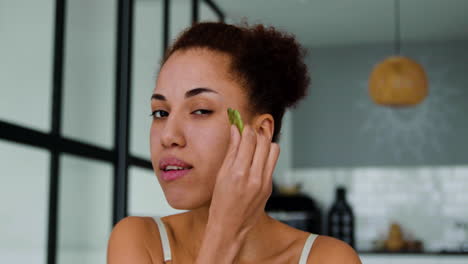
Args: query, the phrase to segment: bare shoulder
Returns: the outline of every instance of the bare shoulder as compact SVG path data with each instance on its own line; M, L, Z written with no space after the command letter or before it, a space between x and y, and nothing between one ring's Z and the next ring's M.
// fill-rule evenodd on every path
M162 263L162 252L157 226L152 218L146 217L128 216L117 223L113 229L108 242L107 255L107 264L113 264L142 263ZM161 260L160 262L156 260Z
M336 239L332 237L319 235L316 239L309 255L307 263L313 264L317 263L328 264L361 264L360 258L354 249L346 243L340 240Z

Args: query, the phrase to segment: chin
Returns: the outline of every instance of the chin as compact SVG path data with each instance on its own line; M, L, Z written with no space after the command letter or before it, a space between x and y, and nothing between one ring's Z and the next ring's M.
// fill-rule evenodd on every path
M165 191L165 196L167 201L172 208L179 210L193 210L204 206L209 204L209 198L205 199L202 198L198 196L193 196L186 192L184 192L184 195L178 195L174 193L166 193Z

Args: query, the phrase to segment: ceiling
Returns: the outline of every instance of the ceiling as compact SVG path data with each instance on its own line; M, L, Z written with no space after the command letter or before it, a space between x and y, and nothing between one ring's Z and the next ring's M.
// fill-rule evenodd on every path
M390 0L214 0L225 13L229 23L236 23L245 17L249 23L264 23L295 34L301 43L305 46L313 47L317 46L344 45L391 42L394 40L394 1ZM433 41L456 40L468 40L468 0L400 0L400 9L401 36L403 44L406 41Z

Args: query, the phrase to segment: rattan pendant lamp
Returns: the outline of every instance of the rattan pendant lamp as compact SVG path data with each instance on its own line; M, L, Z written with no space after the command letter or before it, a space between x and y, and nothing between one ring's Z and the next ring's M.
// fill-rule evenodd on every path
M395 34L394 38L395 42L395 55L389 57L374 66L369 78L369 95L374 102L379 105L391 107L406 107L415 105L420 103L425 99L428 94L428 83L426 74L422 66L415 61L407 57L400 55L400 4L399 0L395 0L394 4L395 10L394 9Z

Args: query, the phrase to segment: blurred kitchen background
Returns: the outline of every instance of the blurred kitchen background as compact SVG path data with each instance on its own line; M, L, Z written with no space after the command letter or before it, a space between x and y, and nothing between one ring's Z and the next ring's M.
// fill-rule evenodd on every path
M107 241L113 225L126 215L162 216L179 212L168 205L151 168L149 151L150 99L163 50L180 31L195 21L214 21L262 23L293 33L308 51L307 62L312 80L308 97L285 116L281 141L282 152L274 177L276 192L270 206L273 216L301 224L313 218L316 233L327 234L330 228L330 217L339 186L351 213L354 246L365 264L416 263L435 264L468 262L468 0L402 0L397 8L393 0L326 1L322 0L218 0L214 1L194 0L0 0L0 263L105 263ZM401 54L417 61L427 73L429 94L421 103L411 107L397 108L374 104L369 95L368 82L373 66L395 53L396 44L400 47Z

